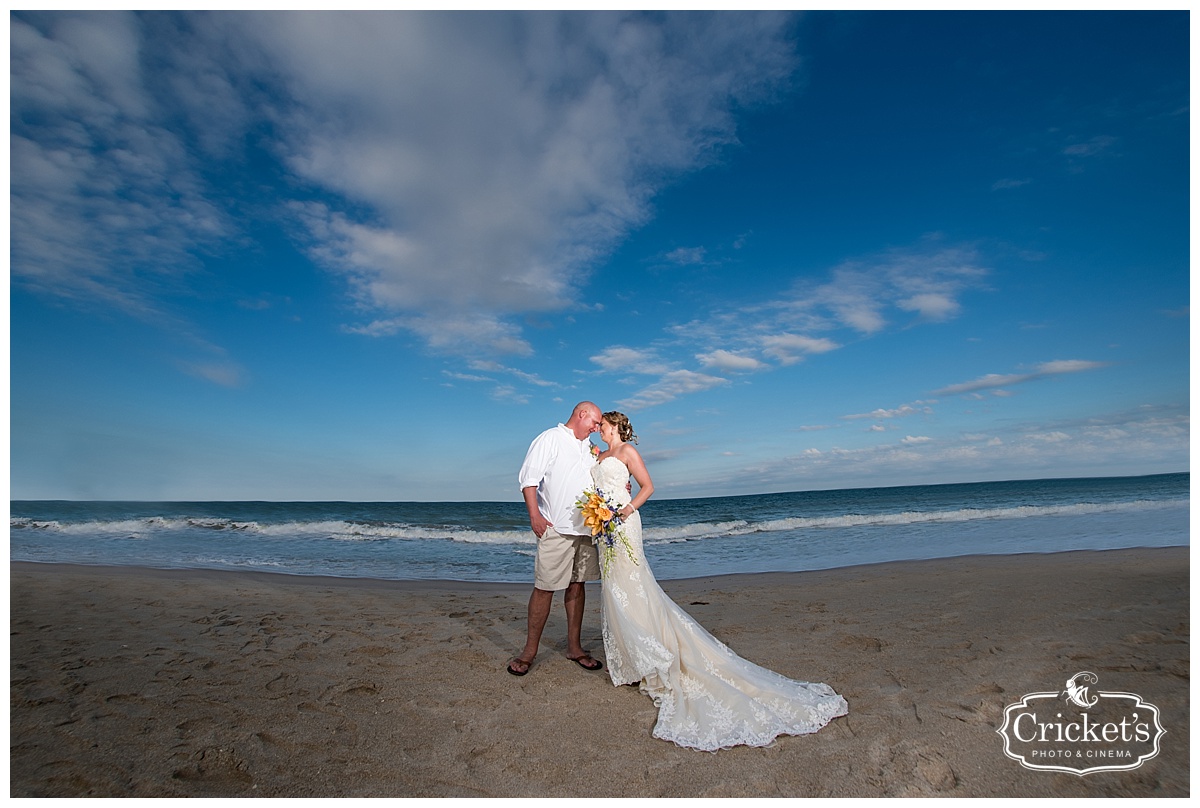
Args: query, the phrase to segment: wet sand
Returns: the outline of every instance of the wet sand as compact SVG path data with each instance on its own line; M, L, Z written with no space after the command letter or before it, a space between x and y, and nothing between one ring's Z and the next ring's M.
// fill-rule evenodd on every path
M588 673L565 659L565 625L559 597L530 675L510 677L503 667L523 643L528 585L371 581L256 574L12 563L10 567L10 796L658 797L809 796L1187 796L1189 792L1190 597L1188 547L906 562L819 572L725 576L665 582L666 592L740 655L793 678L829 683L848 700L851 712L812 736L782 737L771 747L700 753L651 738L656 709L635 687L613 687L605 673ZM1082 669L1098 673L1100 690L1132 692L1160 708L1164 728L1160 754L1134 771L1073 774L1027 770L1003 754L1002 712L1028 692L1053 690ZM602 659L598 592L590 584L584 644Z

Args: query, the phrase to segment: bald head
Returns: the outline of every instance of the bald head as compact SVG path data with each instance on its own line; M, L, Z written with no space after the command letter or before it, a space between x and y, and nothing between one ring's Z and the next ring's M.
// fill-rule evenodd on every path
M577 439L583 440L598 429L602 414L598 406L590 401L585 401L577 404L574 408L570 418L565 425L573 432Z

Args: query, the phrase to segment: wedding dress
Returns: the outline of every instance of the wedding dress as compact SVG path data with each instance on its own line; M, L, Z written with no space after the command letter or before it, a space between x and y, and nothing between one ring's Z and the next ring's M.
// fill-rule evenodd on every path
M652 736L695 749L713 751L738 745L765 746L782 734L798 735L816 732L834 718L848 713L847 702L828 685L795 681L743 659L709 633L664 593L651 571L644 555L640 514L636 512L621 525L629 550L618 539L602 581L602 632L610 678L615 685L638 683L660 710ZM621 507L630 502L628 467L611 455L591 469L596 488Z

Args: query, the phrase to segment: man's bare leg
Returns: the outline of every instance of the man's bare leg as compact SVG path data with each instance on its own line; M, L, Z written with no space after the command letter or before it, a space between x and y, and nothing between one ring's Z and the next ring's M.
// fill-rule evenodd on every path
M527 672L537 655L541 636L550 612L555 592L534 588L529 599L527 614L527 642L519 657L513 660L509 666L510 671L519 675Z
M567 618L567 632L568 658L574 659L586 655L581 643L582 624L585 604L585 591L583 582L571 582L565 593L564 602Z
M566 609L568 628L568 650L567 657L586 669L591 670L599 670L603 668L603 664L594 658L582 648L581 640L582 622L585 609L585 588L583 582L573 582L568 586L564 598L564 605Z

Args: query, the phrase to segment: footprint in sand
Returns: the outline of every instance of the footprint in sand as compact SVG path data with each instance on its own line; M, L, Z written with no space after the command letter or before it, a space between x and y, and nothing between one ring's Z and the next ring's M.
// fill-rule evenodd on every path
M845 635L837 642L840 647L863 651L881 652L886 643L877 638L873 637L858 635Z

